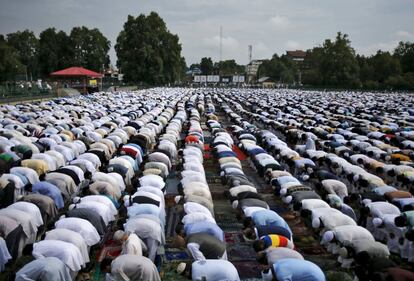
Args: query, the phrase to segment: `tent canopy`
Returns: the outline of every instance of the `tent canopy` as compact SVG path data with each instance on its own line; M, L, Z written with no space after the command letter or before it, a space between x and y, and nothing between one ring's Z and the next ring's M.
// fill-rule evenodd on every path
M70 77L101 77L104 76L100 73L95 72L84 68L82 67L71 67L65 69L54 72L50 74L51 76Z

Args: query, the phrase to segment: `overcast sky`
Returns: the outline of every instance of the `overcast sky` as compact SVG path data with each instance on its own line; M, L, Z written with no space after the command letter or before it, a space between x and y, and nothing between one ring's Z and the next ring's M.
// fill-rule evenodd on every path
M320 44L327 38L334 38L337 31L349 34L353 46L359 54L374 54L378 49L391 50L401 41L414 41L414 0L409 0L0 0L0 33L5 34L19 30L29 29L38 34L49 26L69 32L73 26L97 27L113 43L110 54L112 63L116 64L116 55L113 47L116 42L116 38L129 14L136 16L140 14L155 11L164 19L169 30L179 36L183 49L183 53L188 65L200 61L201 57L211 57L215 61L219 60L219 29L223 26L223 59L234 59L241 64L248 63L248 45L253 45L253 59L269 58L275 53L281 54L288 50L307 49Z

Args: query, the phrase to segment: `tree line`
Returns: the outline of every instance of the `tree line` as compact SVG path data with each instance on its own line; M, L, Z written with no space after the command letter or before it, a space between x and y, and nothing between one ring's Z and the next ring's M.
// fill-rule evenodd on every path
M243 74L245 71L245 66L237 64L235 60L233 59L216 62L213 63L212 57L203 57L199 63L193 64L190 66L190 70L195 71L193 70L199 69L203 75L213 75L211 74L217 75L230 76L236 74Z
M351 44L348 35L338 32L335 40L328 39L321 45L306 51L306 56L303 62L298 62L294 61L286 55L278 56L276 53L270 60L264 60L258 71L258 77L262 77L267 76L272 78L277 82L288 84L296 83L300 81L304 85L323 88L344 88L378 90L382 89L403 90L414 90L414 43L408 42L400 42L393 52L381 51L380 49L375 55L366 56L357 54Z
M81 66L101 73L103 67L108 67L110 61L108 53L111 45L110 41L96 28L92 29L83 26L81 27L74 27L69 34L63 31L58 31L54 28L48 28L40 33L39 37L36 37L33 31L27 30L14 32L6 35L7 36L0 35L0 81L14 80L16 75L25 76L31 80L47 77L51 72L73 66Z
M26 76L29 80L48 77L51 72L73 66L81 66L99 72L108 67L110 62L108 53L112 43L96 28L90 29L83 26L73 28L69 34L63 31L58 31L54 28L49 28L41 32L38 38L31 30L19 31L5 35L0 35L0 81L15 80L16 76ZM162 19L157 13L153 12L146 16L142 14L137 17L129 16L117 38L115 49L118 57L117 65L124 75L124 79L128 82L141 83L149 85L159 85L176 82L182 79L186 69L186 63L181 54L182 49L178 36L171 33Z
M280 83L293 84L300 82L306 86L325 88L352 88L410 90L414 90L414 43L401 41L392 53L379 50L375 55L367 56L356 54L347 35L339 32L334 40L328 39L321 45L308 50L303 62L294 61L288 56L275 54L269 59L263 61L258 70L258 78L267 76ZM0 35L0 81L14 80L17 75L26 76L29 80L47 77L51 72L72 66L81 66L99 72L108 67L110 62L108 53L112 43L96 28L90 29L83 26L73 28L70 33L49 28L41 32L38 37L30 30L19 31L5 35ZM136 17L129 15L116 41L117 66L124 75L124 81L149 85L162 85L182 81L187 69L178 36L169 31L165 22L156 12L147 15L141 14ZM191 70L198 68L205 75L215 74L226 76L245 73L245 67L234 60L215 62L209 57L203 57L199 63L190 65Z

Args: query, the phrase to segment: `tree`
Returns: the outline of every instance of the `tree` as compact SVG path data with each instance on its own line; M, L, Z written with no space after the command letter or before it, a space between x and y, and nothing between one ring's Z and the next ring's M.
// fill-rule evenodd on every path
M49 28L40 33L39 41L39 63L40 73L44 76L48 76L52 72L61 69L66 68L73 65L73 50L71 46L71 39L66 33L62 31L56 32L56 28Z
M82 66L89 69L99 72L102 70L102 66L108 67L110 62L108 52L110 48L110 42L97 28L89 29L83 26L81 27L74 27L70 34L71 45L73 52L73 65Z
M285 56L280 57L275 53L272 58L272 59L264 61L259 67L258 73L259 73L261 77L269 77L278 82L283 83L291 84L291 83L295 82L295 75L297 72L297 66L293 63L291 59L290 59Z
M323 83L322 75L321 70L321 64L324 54L323 48L321 47L315 47L312 49L307 51L304 62L304 70L302 76L302 82L303 84L314 85L322 85Z
M26 76L37 78L39 74L38 67L38 61L39 41L36 37L33 32L28 30L18 31L7 35L7 40L8 44L14 48L18 53L22 64L26 66Z
M242 65L237 64L235 60L233 59L231 60L227 60L214 63L214 68L216 73L219 73L220 71L221 75L223 75L228 76L236 74L241 74L245 72L245 67Z
M211 58L212 57L203 57L201 60L200 65L200 69L203 75L209 75L213 73L214 67L213 62Z
M355 50L351 47L348 35L338 32L335 41L327 39L322 46L313 48L310 53L310 56L305 58L305 64L310 67L305 75L305 80L314 85L320 85L334 87L356 87L360 85L359 76L359 66L355 54ZM310 74L315 80L313 81L309 81Z
M378 51L375 55L370 58L369 63L371 64L373 71L373 79L371 79L380 83L384 83L390 76L401 75L401 68L399 60L395 58L388 52Z
M413 72L414 74L414 43L406 42L399 42L399 44L395 50L394 51L394 56L399 59L401 64L402 70L405 73L409 72Z
M22 73L24 68L23 64L21 63L18 51L8 44L2 35L0 37L0 81L14 80L16 75Z
M169 83L177 81L181 78L185 63L181 55L181 47L178 36L169 32L164 21L157 13L152 12L147 16L142 14L135 18L129 15L123 29L118 36L115 48L118 57L117 66L120 67L125 75L125 80L130 81L146 83L152 85Z

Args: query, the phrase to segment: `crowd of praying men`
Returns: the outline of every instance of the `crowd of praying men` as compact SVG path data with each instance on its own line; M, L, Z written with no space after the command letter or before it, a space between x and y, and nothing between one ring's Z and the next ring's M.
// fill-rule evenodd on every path
M212 92L215 102L222 107L231 122L235 124L231 129L234 138L249 157L257 172L271 183L275 195L299 214L321 238L321 243L330 252L338 256L338 262L345 268L352 268L359 280L410 280L414 278L413 272L400 268L390 258L390 253L396 254L412 263L414 259L413 235L414 231L414 199L413 195L414 157L412 147L414 139L414 111L412 107L413 96L395 96L383 94L362 96L350 93L341 93L245 91ZM252 245L259 251L274 251L269 245L278 244L290 249L294 248L289 227L274 214L255 219L256 210L251 211L242 204L246 197L243 193L243 201L236 200L234 207L242 210L243 215L252 218L245 221L246 235L260 239ZM238 192L246 192L255 209L264 212L269 207L260 200L251 183L237 180ZM298 261L292 261L291 273L287 268L288 261L284 261L282 272L273 259L270 264L277 281L301 273ZM258 229L265 219L266 232L271 224L284 228L283 239L263 236ZM285 258L285 254L267 253L267 259ZM274 229L274 233L280 236L282 231ZM291 258L301 259L296 252ZM233 176L241 170L229 172Z
M11 266L23 255L30 253L34 259L15 272L17 280L88 280L92 265L90 254L110 241L120 245L122 251L115 259L103 259L101 266L107 280L160 280L166 221L166 180L173 168L180 171L180 182L175 203L181 220L176 227L175 245L188 251L192 262L178 264L177 272L193 280L240 280L236 267L228 261L224 233L215 220L214 206L203 166L205 143L202 125L204 121L212 137L210 149L218 164L225 194L244 226L243 235L257 253L257 259L264 267L262 274L263 280L326 280L323 271L315 264L306 260L295 246L293 233L289 225L263 198L258 188L245 174L235 151L239 149L247 155L252 167L272 186L275 195L299 215L320 238L320 243L331 253L337 255L340 266L351 269L360 280L413 280L413 273L401 267L390 258L391 252L410 262L414 262L414 119L413 96L400 94L360 94L349 92L303 92L288 90L191 89L158 88L136 92L98 93L82 97L0 106L0 272ZM231 126L223 128L216 114L217 110L223 111Z

